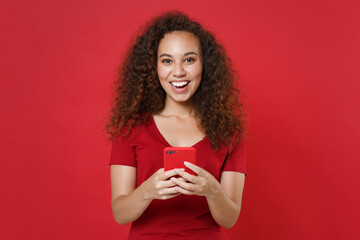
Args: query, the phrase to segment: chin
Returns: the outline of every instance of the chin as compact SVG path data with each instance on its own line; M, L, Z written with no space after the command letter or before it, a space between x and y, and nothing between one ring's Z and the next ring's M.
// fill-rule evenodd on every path
M191 101L191 98L189 97L171 97L172 100L177 103L186 103Z
M178 102L181 103L188 103L192 102L192 99L188 98L184 99L180 99L176 101Z

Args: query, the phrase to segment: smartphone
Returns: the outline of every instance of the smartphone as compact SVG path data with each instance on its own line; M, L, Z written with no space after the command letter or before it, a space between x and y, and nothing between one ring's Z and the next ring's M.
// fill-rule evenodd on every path
M167 171L176 168L185 168L185 172L187 172L193 175L197 175L195 173L184 165L184 161L186 161L192 163L196 165L196 149L192 147L166 147L164 150L164 170Z

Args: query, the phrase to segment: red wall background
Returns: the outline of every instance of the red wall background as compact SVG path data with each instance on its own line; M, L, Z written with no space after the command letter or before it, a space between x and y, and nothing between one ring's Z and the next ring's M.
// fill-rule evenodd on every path
M228 231L232 239L262 240L267 239L317 239L360 239L359 222L360 211L359 162L360 123L359 90L360 22L358 1L261 0L245 1L106 1L16 0L0 0L0 133L0 184L1 188L0 213L0 239L126 239L129 226L119 226L112 218L110 203L110 183L108 162L111 144L105 140L103 131L104 117L109 108L112 82L118 65L130 38L146 20L163 10L179 9L193 17L216 34L227 50L240 74L246 90L249 119L248 166L242 213L236 226Z

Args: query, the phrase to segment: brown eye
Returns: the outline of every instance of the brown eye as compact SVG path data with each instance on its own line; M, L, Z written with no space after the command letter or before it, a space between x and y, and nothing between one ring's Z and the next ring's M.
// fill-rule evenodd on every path
M194 62L196 60L193 58L189 58L185 59L185 62Z
M173 62L169 59L164 59L160 62L166 63L168 63L166 64Z

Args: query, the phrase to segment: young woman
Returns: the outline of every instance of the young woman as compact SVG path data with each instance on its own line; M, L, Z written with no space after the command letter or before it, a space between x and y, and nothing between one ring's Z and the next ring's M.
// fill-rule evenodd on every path
M121 68L117 82L116 95L107 126L107 130L113 143L110 162L111 168L112 207L114 219L120 224L132 223L129 239L228 239L221 227L230 228L235 224L239 215L246 171L243 139L244 127L244 115L241 105L238 101L238 92L234 87L234 76L230 63L223 49L216 41L213 35L196 22L179 12L169 12L150 21L131 47ZM170 146L196 148L196 165L185 162L185 166L197 174L191 175L182 169L164 171L163 156L163 149Z

